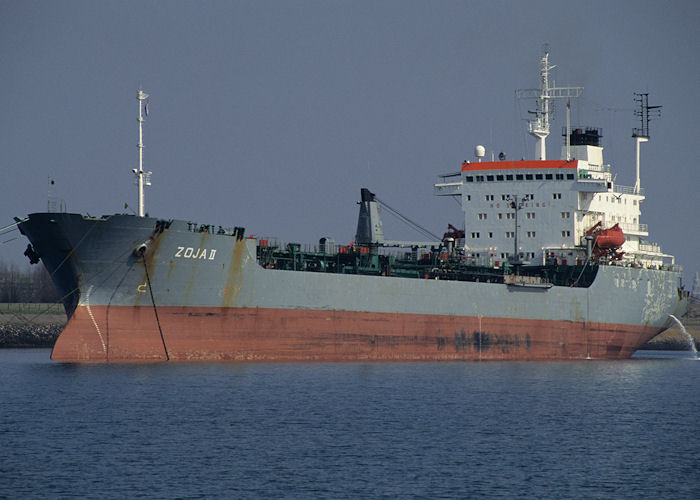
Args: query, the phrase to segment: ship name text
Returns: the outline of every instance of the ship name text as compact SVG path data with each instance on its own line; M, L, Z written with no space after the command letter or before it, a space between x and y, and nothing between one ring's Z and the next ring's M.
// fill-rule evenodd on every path
M174 256L177 258L200 259L210 260L214 260L217 250L215 249L198 248L178 246L177 249L178 249Z

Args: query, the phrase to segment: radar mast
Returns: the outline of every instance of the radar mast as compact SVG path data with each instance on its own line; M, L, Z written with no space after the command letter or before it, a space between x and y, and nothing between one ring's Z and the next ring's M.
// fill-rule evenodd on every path
M529 122L528 132L537 139L536 152L536 160L546 160L546 138L550 132L550 123L553 117L553 107L550 106L550 100L553 99L579 97L584 87L557 87L552 79L550 87L550 71L557 66L549 64L549 51L546 47L544 54L540 60L540 89L523 89L516 91L517 97L522 99L531 98L535 98L537 107L535 111L528 111L535 116Z
M634 93L634 98L635 102L639 103L639 109L634 112L635 116L640 117L640 128L633 128L632 136L635 140L635 159L636 173L634 189L634 194L639 194L641 188L640 183L640 144L644 142L648 142L650 138L649 131L649 123L651 119L660 116L661 106L648 106L648 93Z

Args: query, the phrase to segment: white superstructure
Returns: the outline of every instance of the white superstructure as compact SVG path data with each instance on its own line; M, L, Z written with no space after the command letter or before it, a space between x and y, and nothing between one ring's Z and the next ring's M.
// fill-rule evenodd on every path
M440 176L434 187L436 195L459 197L464 214L464 252L476 264L497 265L501 262L543 264L552 259L571 264L582 263L588 258L586 233L598 223L605 230L617 224L624 234L625 242L619 250L624 252L619 264L652 267L673 264L673 257L662 253L659 245L649 242L647 226L641 222L641 203L646 199L637 179L636 187L616 185L609 165L604 163L600 128L575 128L569 132L567 126L566 143L562 148L560 160L464 162L460 171ZM538 150L543 158L544 146L538 146Z

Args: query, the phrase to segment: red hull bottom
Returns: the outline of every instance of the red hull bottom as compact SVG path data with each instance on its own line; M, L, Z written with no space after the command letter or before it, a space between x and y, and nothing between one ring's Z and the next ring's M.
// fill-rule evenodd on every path
M189 361L393 361L575 359L595 358L618 359L629 358L636 349L662 330L656 327L558 321L339 311L238 308L181 307L158 307L158 320L152 307L79 306L56 342L51 359L67 362L110 362Z

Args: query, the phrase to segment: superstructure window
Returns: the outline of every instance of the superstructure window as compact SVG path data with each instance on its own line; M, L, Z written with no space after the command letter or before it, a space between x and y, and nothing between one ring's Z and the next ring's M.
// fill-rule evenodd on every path
M497 175L496 178L497 181L504 181L504 176L502 175Z
M508 231L506 232L505 233L505 237L508 238L513 238L514 236L514 232Z
M562 219L569 219L570 217L570 212L561 212L561 214L560 214Z
M548 180L552 180L553 178L553 174L545 174L545 179Z
M479 182L483 182L484 180L484 176L480 175L477 175L476 177L476 181Z
M575 178L574 174L568 173L570 174L566 174L566 179L569 180L573 180Z
M476 239L480 237L480 236L479 232L472 232L471 234L471 238L474 239Z
M508 195L502 194L501 195L501 200L504 201L507 199Z
M570 231L566 230L568 231L561 231L561 236L564 237L570 237Z
M494 176L492 175L487 175L487 181L494 181Z
M532 238L534 238L536 236L536 232L534 231L528 231L527 233L527 237Z
M487 218L487 213L479 213L478 215L478 219L481 220L486 220Z
M543 178L543 174L535 174L535 179L538 180L542 180Z
M498 213L498 218L500 221L503 217L503 214L502 213Z
M557 174L556 175L556 179L559 180L563 180L564 178L564 174L559 173Z
M472 176L466 176L466 182L472 182L474 181L474 177Z
M561 199L561 193L553 193L552 195L553 199Z
M511 181L513 180L513 176L512 174L508 174L507 176L506 174L506 179L507 181Z
M516 174L516 180L522 180L524 179L524 175L522 174Z
M485 200L488 201L493 201L494 199L494 195L490 194L492 195L485 195Z
M529 219L535 219L535 215L537 215L533 212L527 212L526 214L526 218Z
M533 175L531 174L526 174L525 176L526 180L533 180Z

